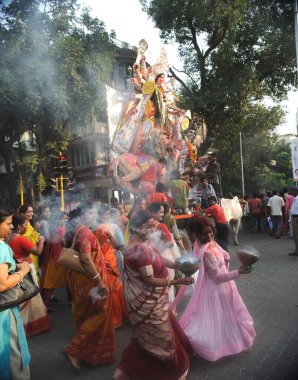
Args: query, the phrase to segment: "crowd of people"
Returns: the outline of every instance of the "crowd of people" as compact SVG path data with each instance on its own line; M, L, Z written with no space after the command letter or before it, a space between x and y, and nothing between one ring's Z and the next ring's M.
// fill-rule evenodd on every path
M47 332L51 329L49 315L57 310L59 298L55 293L55 289L64 287L75 325L75 333L63 353L73 368L79 372L81 360L93 366L114 363L116 347L116 329L124 323L130 323L133 327L132 341L123 353L122 359L114 375L114 379L151 379L159 373L159 379L185 379L189 368L189 356L195 353L211 360L245 351L252 346L254 338L253 322L238 293L236 305L226 292L238 292L233 280L251 271L242 267L229 273L229 255L218 243L225 245L223 219L214 224L204 215L202 209L191 219L188 236L194 245L193 254L199 257L205 270L204 283L201 274L195 291L180 321L176 317L177 290L193 283L195 278L182 276L175 261L182 255L189 254L172 212L174 192L170 196L165 186L156 186L156 192L145 198L135 198L133 205L124 204L116 198L110 199L110 206L99 202L85 203L68 213L57 211L44 204L35 215L32 205L21 205L15 213L4 210L0 210L0 294L20 283L26 273L30 271L40 287L40 293L17 307L0 312L0 337L3 344L0 349L1 362L0 379L30 379L29 366L30 358L26 338ZM212 286L218 290L218 300L223 292L226 296L226 303L230 314L227 318L234 335L223 334L213 343L213 339L220 329L223 311L219 299L214 305L208 295ZM71 247L78 252L83 273L68 269L58 263L62 247ZM201 331L196 324L192 326L189 310L196 313L198 318L202 318L201 311L196 306L199 299L205 305L204 314L207 324ZM208 200L207 216L218 206L213 194ZM231 342L230 347L226 346L227 340Z
M281 236L288 236L293 237L293 209L295 197L297 196L297 187L285 188L281 191L274 190L271 192L269 191L265 194L254 194L251 196L245 196L240 202L243 208L243 229L252 233L257 233L266 232L277 239L280 239Z

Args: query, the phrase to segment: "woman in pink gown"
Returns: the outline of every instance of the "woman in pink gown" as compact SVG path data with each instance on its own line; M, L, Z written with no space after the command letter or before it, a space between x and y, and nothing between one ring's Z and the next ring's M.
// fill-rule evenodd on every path
M248 351L252 346L256 335L253 326L253 321L238 291L234 280L251 271L242 267L237 270L229 272L229 254L220 247L213 239L213 231L209 220L203 216L195 216L191 221L189 227L190 236L195 240L194 249L194 256L201 260L201 265L197 282L195 289L181 318L180 322L195 352L206 360L215 361L222 357L237 354L244 351ZM185 287L182 287L171 307L175 308L184 294Z

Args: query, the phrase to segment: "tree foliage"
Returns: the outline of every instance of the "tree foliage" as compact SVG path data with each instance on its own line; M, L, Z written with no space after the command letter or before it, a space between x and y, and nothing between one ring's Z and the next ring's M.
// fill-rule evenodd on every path
M279 104L296 82L295 63L295 50L293 12L293 0L287 0L159 0L140 0L144 10L152 17L165 43L177 42L184 67L182 76L173 66L170 71L181 84L181 105L190 109L201 117L208 129L207 138L200 148L199 153L204 154L211 145L218 149L226 166L223 170L230 175L233 171L232 164L238 154L239 131L242 133L245 142L257 136L264 136L264 150L272 149L270 135L284 119L284 114ZM266 184L266 157L261 156L253 168L255 181L253 185L260 188ZM255 147L251 146L250 155L255 155ZM268 98L273 105L269 106ZM254 142L259 144L258 137ZM252 178L248 172L248 178Z
M109 81L113 67L114 48L111 37L106 30L102 21L92 17L87 9L80 9L76 0L13 0L8 5L0 4L0 31L1 45L0 68L0 154L6 163L6 172L10 174L9 161L14 159L14 143L19 141L24 132L30 130L36 136L38 163L35 173L44 172L51 156L66 148L71 136L68 132L77 127L83 127L105 112L104 106L99 100L102 84Z

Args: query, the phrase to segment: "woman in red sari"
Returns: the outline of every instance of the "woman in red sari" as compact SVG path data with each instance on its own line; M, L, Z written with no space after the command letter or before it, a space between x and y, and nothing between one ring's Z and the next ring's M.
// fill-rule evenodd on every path
M112 315L112 302L108 271L105 262L104 257L98 242L95 236L91 231L89 227L97 217L97 212L96 208L92 208L82 213L80 225L78 220L73 232L74 249L79 252L79 259L87 274L83 274L71 270L69 271L68 284L72 297L72 312L76 328L76 332L67 348L64 352L72 365L75 369L80 370L80 359L94 366L102 364L109 364L113 362L115 358L115 330Z
M129 320L133 326L133 337L131 343L123 352L122 360L114 374L114 380L130 379L135 380L151 380L158 377L159 380L185 380L189 367L189 360L188 355L192 349L177 320L169 308L168 293L168 286L176 284L193 284L193 278L171 280L166 279L168 275L166 267L175 268L175 264L163 258L157 250L148 244L147 240L154 230L154 219L148 211L140 211L131 222L131 238L125 254L125 280L124 291Z
M21 215L14 215L12 220L13 228L12 234L9 239L9 244L14 254L14 256L18 262L27 262L31 267L31 273L38 285L38 281L35 268L30 257L33 255L38 257L42 253L44 244L44 238L40 236L36 247L34 243L24 236L26 233L27 227L27 223L25 216ZM20 308L20 312L23 322L27 338L47 332L50 328L48 314L47 310L39 293L36 296L21 304Z

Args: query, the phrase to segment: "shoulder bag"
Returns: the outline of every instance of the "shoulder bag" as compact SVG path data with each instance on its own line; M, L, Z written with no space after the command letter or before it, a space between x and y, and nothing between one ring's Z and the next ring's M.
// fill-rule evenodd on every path
M32 298L39 293L40 290L38 286L36 285L30 272L24 276L21 282L12 288L0 293L0 312L7 309L17 306L26 301Z
M78 233L83 227L79 229L78 229L73 240L71 248L67 248L63 247L61 251L60 255L58 259L58 264L63 266L69 269L80 273L87 274L82 265L80 260L80 256L79 252L73 249L75 244L76 238Z

